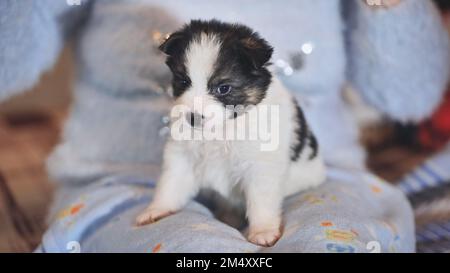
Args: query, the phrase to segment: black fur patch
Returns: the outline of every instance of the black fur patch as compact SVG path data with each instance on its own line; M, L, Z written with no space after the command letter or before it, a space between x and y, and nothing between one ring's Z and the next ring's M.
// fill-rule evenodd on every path
M183 33L175 32L167 39L166 39L164 43L160 45L159 49L164 52L167 56L166 63L170 69L173 75L172 80L173 94L176 98L180 96L191 86L191 82L187 74L187 71L184 60L185 60L185 50L188 45L189 41Z
M309 132L309 140L308 144L312 151L311 155L309 157L310 160L314 159L318 154L318 143L316 138L314 134L310 131Z
M214 71L208 82L207 88L211 95L225 106L247 105L256 105L264 99L267 89L271 82L271 74L266 67L271 57L273 50L271 46L255 32L244 25L223 23L216 20L207 21L193 20L178 31L172 34L159 48L168 55L166 64L170 67L173 74L173 88L175 97L181 96L190 86L190 80L185 67L185 52L187 48L192 41L200 38L202 34L213 35L221 42L221 47ZM221 85L231 85L232 91L226 95L220 95L214 92Z
M291 160L295 162L299 159L306 145L310 147L312 151L309 157L310 160L314 159L318 153L318 143L316 138L311 130L310 130L303 112L295 99L293 99L293 103L295 108L296 119L298 123L298 127L296 128L295 133L296 138L294 143L292 147Z

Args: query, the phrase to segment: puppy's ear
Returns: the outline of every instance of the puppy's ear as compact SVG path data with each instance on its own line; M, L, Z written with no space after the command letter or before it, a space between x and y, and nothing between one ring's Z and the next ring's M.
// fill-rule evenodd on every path
M184 39L184 37L183 33L179 32L174 32L176 33L172 33L159 47L159 51L160 50L166 54L166 55L171 56L176 52L181 49L182 43Z
M257 37L251 37L245 38L240 40L240 47L241 55L249 62L253 69L257 70L267 64L271 58L273 53L273 49L268 43L268 42L261 38Z

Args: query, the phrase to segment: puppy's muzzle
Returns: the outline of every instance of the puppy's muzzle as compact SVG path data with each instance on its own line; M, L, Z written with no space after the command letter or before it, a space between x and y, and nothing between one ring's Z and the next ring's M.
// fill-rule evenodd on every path
M188 123L189 124L194 128L199 128L203 127L204 122L205 118L204 116L196 112L190 112L186 114L186 119Z

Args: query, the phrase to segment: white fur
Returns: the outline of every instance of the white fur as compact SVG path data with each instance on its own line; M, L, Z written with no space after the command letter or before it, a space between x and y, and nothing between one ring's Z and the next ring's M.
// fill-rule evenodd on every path
M256 111L261 107L269 105L278 105L280 110L279 129L279 148L272 151L261 151L261 141L255 140L231 141L227 140L199 141L179 141L169 140L165 149L163 171L157 187L154 200L150 205L137 219L138 224L149 223L179 210L203 188L212 188L233 202L242 202L244 197L249 223L249 240L254 243L267 246L274 244L281 234L281 208L283 198L302 190L319 185L325 178L325 169L320 157L309 160L310 151L307 145L297 162L291 162L291 144L296 140L295 130L298 125L291 95L277 79L273 79L266 96L263 101L250 111ZM191 107L194 96L200 96L205 104L214 106L225 111L223 106L209 96L206 85L221 46L213 37L203 36L201 40L189 46L186 56L186 64L193 86L178 99L175 104L182 104ZM252 115L248 113L237 118L241 119ZM250 124L258 121L250 119ZM224 124L232 121L225 119Z

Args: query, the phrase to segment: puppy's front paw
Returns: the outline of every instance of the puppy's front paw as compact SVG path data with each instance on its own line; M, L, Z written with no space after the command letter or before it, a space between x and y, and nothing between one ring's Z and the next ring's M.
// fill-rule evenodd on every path
M166 209L150 207L146 209L136 218L136 224L139 226L146 225L157 221L174 213L173 211Z
M257 230L251 231L249 233L248 240L254 244L266 247L270 247L274 245L278 240L281 236L281 232L279 228L276 229L261 230Z

